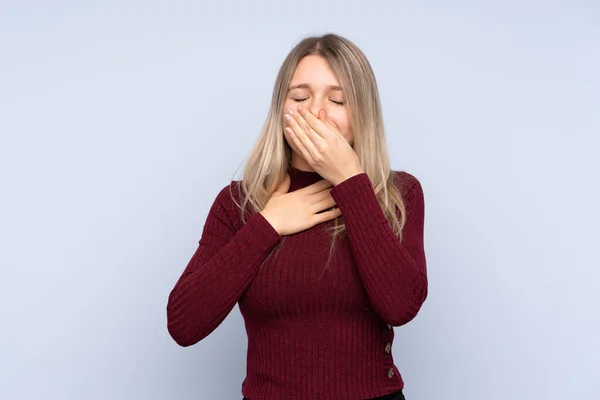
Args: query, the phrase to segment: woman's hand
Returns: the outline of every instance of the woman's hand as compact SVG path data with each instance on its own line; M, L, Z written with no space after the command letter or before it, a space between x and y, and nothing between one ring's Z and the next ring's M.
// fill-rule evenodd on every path
M328 120L325 110L321 110L318 117L305 107L299 106L297 111L289 110L284 117L288 125L285 129L287 133L301 151L305 159L316 172L334 185L338 184L353 176L364 172L356 154L348 142L341 134L334 124Z
M292 192L288 193L291 180L287 174L281 185L277 188L268 201L264 209L260 212L264 217L280 235L290 235L310 228L316 225L333 219L341 215L339 208L334 207L336 203L330 193L332 184L326 180L322 180L310 185Z

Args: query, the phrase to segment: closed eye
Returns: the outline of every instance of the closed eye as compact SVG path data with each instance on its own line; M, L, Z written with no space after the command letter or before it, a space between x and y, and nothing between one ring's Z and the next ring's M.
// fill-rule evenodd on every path
M342 101L338 101L332 100L330 101L338 105L344 105L344 102ZM293 100L296 102L302 102L307 100L307 98L302 99L298 99L294 98Z

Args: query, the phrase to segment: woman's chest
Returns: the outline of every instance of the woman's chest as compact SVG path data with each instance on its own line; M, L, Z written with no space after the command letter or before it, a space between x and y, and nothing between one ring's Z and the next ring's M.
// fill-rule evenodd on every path
M350 312L362 312L368 305L368 300L353 258L349 242L346 237L338 238L335 247L331 250L331 235L325 230L326 224L303 232L285 237L267 258L247 290L240 300L240 308L245 315L252 315L258 318L293 318L314 316L315 313Z
M362 313L368 305L368 300L353 258L348 238L338 238L335 246L332 250L330 233L321 228L316 227L309 230L285 237L266 259L252 282L240 300L240 309L244 315L261 319L284 318L309 318L317 313Z

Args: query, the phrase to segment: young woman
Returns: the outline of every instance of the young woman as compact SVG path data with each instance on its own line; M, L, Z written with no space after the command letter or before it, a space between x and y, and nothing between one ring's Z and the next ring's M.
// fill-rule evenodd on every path
M248 337L246 377L242 384L242 395L248 400L278 400L403 399L403 381L392 355L394 329L413 320L427 296L428 286L423 240L424 200L421 184L411 173L390 170L376 80L367 58L353 43L335 34L303 39L284 60L276 80L270 110L258 141L248 160L241 181L233 181L219 192L208 214L198 248L169 295L167 307L168 331L180 346L194 345L215 330L238 302Z

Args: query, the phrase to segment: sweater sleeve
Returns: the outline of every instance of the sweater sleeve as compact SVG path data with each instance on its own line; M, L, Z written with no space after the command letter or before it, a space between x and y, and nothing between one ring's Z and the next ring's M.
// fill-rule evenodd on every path
M402 195L406 204L407 217L401 242L395 235L378 201L370 179L366 173L360 173L338 184L330 192L341 212L344 220L351 249L360 276L373 309L384 321L393 326L400 326L409 322L416 316L427 296L428 284L423 240L424 222L424 199L421 185L415 177L406 173L408 191Z
M260 213L255 213L246 219L246 223L236 231L224 204L228 201L229 191L227 186L220 192L209 211L197 249L170 293L167 305L167 325L170 336L181 346L189 346L198 342L215 330L230 312L250 284L270 252L280 240L280 235Z

